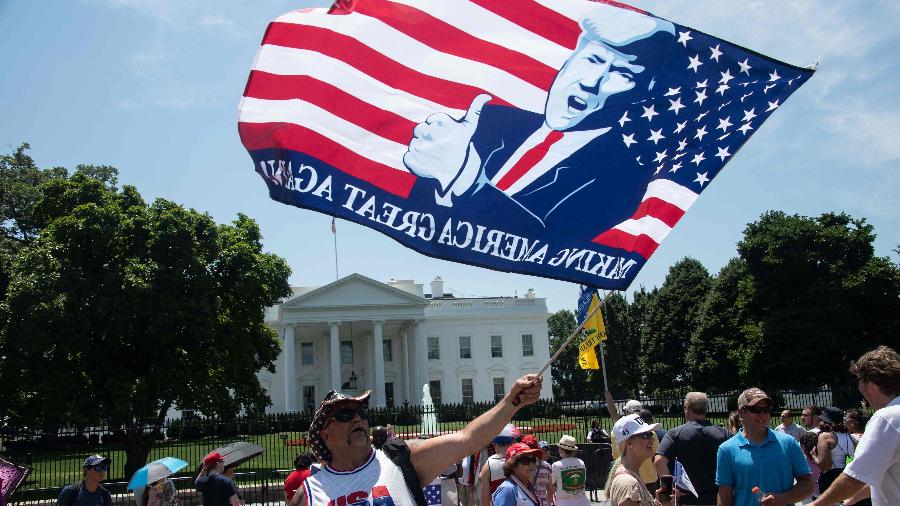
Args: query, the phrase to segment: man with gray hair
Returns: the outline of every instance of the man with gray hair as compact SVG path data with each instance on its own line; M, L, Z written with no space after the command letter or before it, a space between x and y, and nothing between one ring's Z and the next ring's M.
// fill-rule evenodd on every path
M712 424L706 418L709 402L707 395L702 392L689 392L684 398L684 415L687 422L669 431L662 440L653 461L659 476L672 474L676 459L682 465L698 495L686 494L678 499L678 504L691 505L716 505L718 489L715 482L716 459L719 446L731 436L726 428Z
M654 68L662 65L663 61L643 61L665 55L639 54L639 42L659 34L674 39L674 24L645 13L610 5L598 4L596 9L586 14L580 23L582 31L575 49L559 70L548 91L543 114L502 105L486 105L494 98L482 93L474 97L464 117L457 119L445 113L434 113L417 126L403 160L409 170L423 179L433 179L433 196L438 204L451 208L459 198L489 199L495 212L512 212L540 226L559 228L578 228L568 217L574 208L580 213L602 202L611 208L623 208L622 216L610 217L601 232L619 223L641 203L634 178L640 171L636 163L633 171L627 166L616 167L616 174L604 174L603 156L598 159L597 152L610 154L622 149L621 140L605 135L620 118L629 102L623 96L633 89L646 91L654 85Z

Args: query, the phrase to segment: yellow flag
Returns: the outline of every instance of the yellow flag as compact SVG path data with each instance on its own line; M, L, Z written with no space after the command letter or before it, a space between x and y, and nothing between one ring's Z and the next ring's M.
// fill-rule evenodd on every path
M599 338L599 341L605 341L607 337L605 326L602 316L601 310L597 310L585 323L584 328L586 331L595 330L596 334ZM596 293L594 293L588 310L588 314L596 308L600 303Z
M600 369L600 365L598 361L595 349L600 342L606 340L607 336L604 323L602 317L601 310L598 309L585 323L584 328L587 331L594 330L595 332L589 334L579 346L579 352L578 361L581 369ZM587 314L590 314L599 304L598 296L594 292Z
M601 369L596 355L595 348L589 348L584 351L579 353L578 359L579 365L581 369Z

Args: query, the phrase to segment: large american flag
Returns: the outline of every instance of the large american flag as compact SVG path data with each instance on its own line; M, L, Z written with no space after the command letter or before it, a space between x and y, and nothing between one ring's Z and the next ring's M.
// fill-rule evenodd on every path
M604 120L625 154L645 179L639 206L631 215L608 230L589 230L584 243L610 255L612 251L640 262L624 279L608 281L576 272L565 272L545 267L465 255L442 245L423 244L342 209L340 203L278 193L270 188L298 175L298 170L258 161L287 152L301 153L399 199L407 199L419 179L402 163L415 127L436 112L462 119L473 98L482 92L492 96L491 104L542 114L551 84L562 66L572 56L582 31L578 21L601 4L642 12L619 2L578 0L339 0L329 9L305 9L281 15L268 26L249 78L240 107L239 133L276 200L351 219L381 231L426 254L499 269L571 280L606 288L624 288L723 167L759 127L813 72L789 65L690 28L674 24L675 33L664 50L665 69L659 69L652 89L635 95L629 105Z

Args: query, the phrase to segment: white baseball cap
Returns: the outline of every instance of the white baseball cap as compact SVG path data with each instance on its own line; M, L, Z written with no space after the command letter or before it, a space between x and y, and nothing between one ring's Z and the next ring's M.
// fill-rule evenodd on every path
M620 418L613 426L613 433L618 444L621 444L630 437L647 432L650 432L661 427L659 423L648 424L637 414L631 414Z
M640 412L643 408L641 401L633 400L628 400L625 404L624 408L624 412L631 414L636 414Z

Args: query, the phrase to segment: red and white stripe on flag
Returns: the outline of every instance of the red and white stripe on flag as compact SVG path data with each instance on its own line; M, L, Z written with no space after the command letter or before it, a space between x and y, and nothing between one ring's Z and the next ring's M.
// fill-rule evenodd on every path
M337 2L331 9L304 9L281 15L269 25L256 58L240 105L239 132L247 150L281 148L305 153L349 174L405 199L417 178L402 163L415 126L437 111L461 118L474 96L484 92L494 97L491 103L542 113L548 90L558 70L572 53L581 32L578 21L597 4L586 0L353 0ZM649 189L638 215L593 239L598 243L633 251L648 257L697 195L672 182L678 189ZM618 2L604 1L624 8L638 10Z

